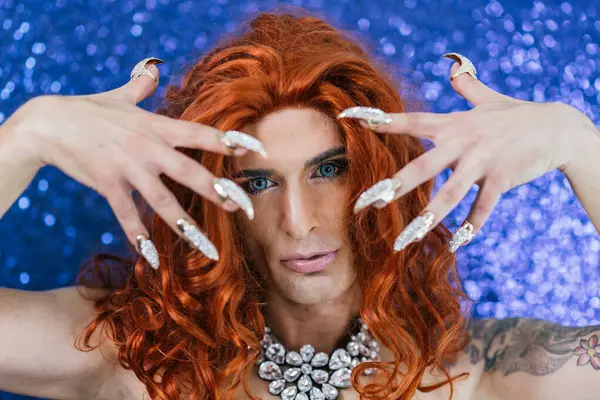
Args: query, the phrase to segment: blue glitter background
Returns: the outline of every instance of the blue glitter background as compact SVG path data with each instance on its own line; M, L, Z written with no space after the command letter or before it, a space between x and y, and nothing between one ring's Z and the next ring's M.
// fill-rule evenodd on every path
M360 33L412 83L434 112L448 112L468 109L470 105L452 90L447 77L452 61L440 56L447 52L458 52L472 59L482 82L510 96L538 102L559 101L575 106L598 124L600 92L600 6L591 1L568 2L456 0L427 1L419 0L297 0L292 2L215 0L189 1L149 0L145 1L0 1L0 124L28 99L42 94L87 94L110 90L127 82L131 68L142 59L151 55L162 58L160 87L154 97L139 105L151 111L168 83L174 81L225 32L229 32L250 13L267 10L279 4L293 4L326 14L334 25ZM600 238L563 174L556 170L504 194L490 218L471 244L458 250L458 268L468 294L476 302L474 313L477 318L534 317L572 325L600 324ZM51 166L44 167L0 222L0 286L30 290L42 290L72 285L82 261L98 251L120 253L125 247L126 239L105 199ZM477 192L476 186L444 222L454 231L466 217ZM451 175L448 169L438 178L438 187ZM26 397L0 393L0 399L22 399Z

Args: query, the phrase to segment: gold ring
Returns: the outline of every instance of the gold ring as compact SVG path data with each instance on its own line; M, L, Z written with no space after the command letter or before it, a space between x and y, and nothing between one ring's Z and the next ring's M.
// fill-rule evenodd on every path
M144 75L151 77L156 83L158 80L152 72L146 68L146 65L151 64L160 64L165 62L163 60L155 57L150 57L144 59L136 64L132 70L130 74L130 79L132 80L136 79L141 76Z

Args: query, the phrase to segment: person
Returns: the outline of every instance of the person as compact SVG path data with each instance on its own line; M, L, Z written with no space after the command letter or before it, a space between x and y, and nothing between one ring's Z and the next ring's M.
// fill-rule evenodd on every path
M105 196L136 253L130 259L100 254L82 268L76 286L38 292L0 288L0 390L46 398L79 399L277 398L288 399L527 399L598 398L594 384L600 376L600 327L565 327L548 321L521 319L469 320L469 302L461 289L455 269L455 252L476 236L502 193L557 168L565 174L596 228L600 228L600 133L584 114L565 104L524 102L495 92L477 79L475 68L466 57L453 52L450 85L475 108L445 115L409 110L397 81L349 35L313 15L267 12L257 15L242 32L227 38L189 70L180 86L168 86L165 106L152 113L135 106L154 92L158 84L160 59L150 57L137 64L128 83L108 92L82 96L41 95L26 102L0 127L0 216L4 214L43 165L52 165ZM475 183L481 188L464 226L453 234L440 222ZM131 193L136 190L153 210L148 231ZM432 199L433 179L443 168L452 168L453 174ZM425 152L422 139L431 140L436 146Z

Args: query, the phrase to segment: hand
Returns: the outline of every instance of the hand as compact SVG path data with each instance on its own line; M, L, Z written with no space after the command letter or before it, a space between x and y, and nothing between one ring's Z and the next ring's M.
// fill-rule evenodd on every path
M418 112L412 113L378 113L379 109L370 109L369 117L360 123L379 132L405 134L430 140L437 146L407 164L390 179L379 182L362 193L355 206L355 212L371 204L381 208L434 177L446 168L454 170L452 175L424 210L405 229L396 239L394 249L399 252L412 242L422 239L424 235L444 219L468 192L475 182L481 188L465 223L455 234L450 244L450 251L454 252L460 245L468 243L485 222L503 193L517 186L530 181L555 168L564 169L577 155L578 150L583 144L578 127L583 126L585 115L563 103L537 103L518 100L499 93L486 86L474 77L464 72L450 81L455 91L475 106L472 110L443 114ZM359 108L345 110L339 117L360 117ZM452 66L451 76L460 68L459 62ZM471 61L460 57L464 69Z
M146 64L146 69L156 76L156 80L146 75L141 75L119 88L103 93L79 96L40 96L29 101L11 117L18 135L27 139L30 148L35 148L40 163L53 165L75 179L106 197L129 240L155 269L159 266L158 254L139 216L131 195L132 190L137 189L150 205L175 232L212 259L218 260L218 251L193 223L193 218L186 213L173 194L165 186L159 178L160 173L164 173L230 212L242 208L251 220L253 216L252 203L244 191L230 180L217 178L198 162L173 148L178 147L198 148L229 155L242 155L250 149L267 156L259 141L242 133L230 131L223 137L220 130L198 123L175 119L145 111L135 105L155 92L158 85L159 70L154 64Z

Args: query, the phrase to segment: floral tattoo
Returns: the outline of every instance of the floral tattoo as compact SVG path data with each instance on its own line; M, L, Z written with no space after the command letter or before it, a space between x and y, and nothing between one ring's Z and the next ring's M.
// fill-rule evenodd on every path
M531 319L511 318L500 320L472 320L469 325L469 332L471 336L471 341L464 351L468 355L471 365L484 361L484 371L499 372L506 376L519 371L538 376L547 375L556 371L566 364L571 359L576 360L576 365L581 366L589 365L596 371L600 370L600 345L599 340L600 326L578 327L566 327L551 322Z
M577 360L577 365L581 366L585 365L589 363L595 370L600 370L600 346L599 341L598 334L594 334L588 339L590 340L582 339L580 341L580 346L576 348L573 352L574 354L579 356Z

